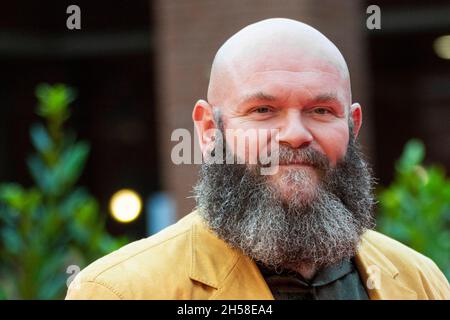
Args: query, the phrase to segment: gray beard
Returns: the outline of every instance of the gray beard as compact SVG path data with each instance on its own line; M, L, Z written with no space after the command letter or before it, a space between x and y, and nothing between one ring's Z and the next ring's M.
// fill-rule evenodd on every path
M258 165L220 164L205 164L201 166L199 179L194 189L198 211L213 232L232 247L238 249L259 263L277 270L294 270L300 266L313 267L324 267L354 256L362 234L375 226L372 211L374 201L372 193L373 181L370 169L364 160L356 142L351 137L346 155L335 167L330 167L328 159L321 153L309 147L301 149L293 149L280 145L280 163L288 162L297 157L308 161L321 175L314 192L305 195L305 185L309 184L308 175L302 170L290 168L282 179L289 182L293 191L288 199L281 196L273 182L269 182L270 176L259 175Z

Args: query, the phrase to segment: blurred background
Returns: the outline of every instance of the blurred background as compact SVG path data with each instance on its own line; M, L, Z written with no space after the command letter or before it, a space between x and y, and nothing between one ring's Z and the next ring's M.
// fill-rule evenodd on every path
M410 245L434 259L449 277L450 273L450 188L446 173L450 168L450 1L383 1L243 0L216 1L210 0L136 0L131 2L91 1L11 1L2 3L0 14L0 184L4 184L0 215L13 217L0 219L0 249L4 253L0 266L0 280L11 270L21 268L23 252L27 252L27 236L39 214L30 214L29 229L24 227L18 236L13 230L22 223L23 212L54 211L56 221L64 203L81 185L85 194L76 201L83 203L88 196L95 204L88 210L99 219L86 222L84 229L101 224L109 240L97 240L99 249L105 241L111 244L87 255L90 241L78 234L74 239L64 239L66 244L82 250L69 258L63 255L54 265L64 276L50 295L38 286L32 291L29 287L34 278L21 270L22 288L0 281L0 295L9 298L61 298L61 285L70 274L65 268L73 260L82 268L92 260L124 243L150 235L187 214L194 208L191 189L196 180L198 165L173 165L170 156L174 143L170 138L173 130L179 128L193 129L191 114L196 99L205 98L210 68L215 52L226 39L246 25L268 17L285 17L300 20L318 29L338 46L349 64L354 99L363 105L363 126L360 138L379 183L379 229ZM35 153L51 171L59 162L67 164L64 151L73 143L71 181L55 182L53 189L44 189L45 171L28 159ZM66 9L73 3L81 8L81 30L68 30ZM381 29L369 30L366 25L368 6L374 4L381 8ZM65 222L51 232L63 232L72 218L70 209ZM41 87L37 90L40 83L65 83L67 87ZM53 141L54 150L50 152L43 147L45 141ZM33 275L42 278L42 286L53 277L48 275ZM70 138L58 145L59 137L67 134ZM27 259L31 269L37 258L32 256ZM41 129L31 129L37 123L42 123ZM16 250L9 253L10 242Z

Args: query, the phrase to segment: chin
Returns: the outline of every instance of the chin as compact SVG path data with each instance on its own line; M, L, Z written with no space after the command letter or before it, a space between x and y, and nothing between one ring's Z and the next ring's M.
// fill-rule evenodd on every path
M316 177L306 177L300 181L285 181L287 180L282 178L274 183L273 186L279 195L280 199L286 204L293 203L301 203L305 204L312 201L316 198L318 189L317 181Z
M286 205L292 204L290 205L299 204L307 204L312 202L317 197L317 193L315 189L313 191L313 188L309 188L308 190L301 190L303 191L289 189L287 190L280 190L280 197L283 203L288 204Z

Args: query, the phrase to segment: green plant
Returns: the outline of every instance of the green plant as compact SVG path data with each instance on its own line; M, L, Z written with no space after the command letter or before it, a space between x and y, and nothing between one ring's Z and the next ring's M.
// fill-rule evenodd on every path
M77 265L82 268L94 260L126 243L125 238L115 239L105 232L104 221L100 216L98 202L85 189L75 185L83 170L89 151L89 145L85 142L76 140L74 133L64 129L64 124L70 116L69 104L75 99L74 90L61 84L53 86L42 84L37 87L36 94L38 101L37 113L47 121L45 125L38 123L33 125L30 131L32 143L36 152L29 157L27 164L35 185L28 189L16 183L0 184L0 299L55 299L63 297L67 288L66 281L70 275L66 271L69 265Z
M411 140L406 145L402 155L396 164L396 168L394 180L390 186L379 191L378 196L379 202L378 227L382 232L387 234L431 258L441 269L449 280L450 277L450 180L446 178L445 172L440 166L426 166L422 165L425 155L425 146L418 140Z

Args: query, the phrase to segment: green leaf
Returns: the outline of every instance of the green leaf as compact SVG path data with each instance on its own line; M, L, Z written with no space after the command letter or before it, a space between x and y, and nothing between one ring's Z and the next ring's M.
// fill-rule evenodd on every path
M43 154L46 154L52 147L52 142L50 138L46 129L40 124L37 124L33 125L30 131L32 142L37 151Z
M37 299L45 300L56 299L63 299L65 293L67 289L65 285L66 283L67 275L58 270L59 272L55 273L52 277L43 282L41 286L38 288Z
M425 149L423 143L419 140L413 139L407 142L402 155L399 161L399 168L404 171L411 170L415 166L421 163L425 156Z
M79 142L79 143L67 148L64 152L58 165L55 169L56 174L56 178L58 179L60 187L67 188L73 185L77 180L81 174L83 170L89 151L89 145L83 142Z
M40 189L46 194L54 194L56 189L57 191L59 186L55 183L54 175L44 163L38 156L34 155L27 159L27 164L30 172L35 182Z
M14 254L16 255L20 253L24 248L24 244L20 234L15 230L11 228L4 228L0 229L0 237L1 241L4 245L5 250L7 250L10 254Z
M73 233L74 238L80 243L85 244L90 244L95 248L95 244L90 243L91 239L96 232L99 224L98 209L98 204L96 200L92 197L86 200L81 206L77 208L73 215L73 221L71 221L71 229Z
M12 207L20 211L23 210L26 203L26 192L23 187L18 184L14 183L10 183L8 184L4 184L0 185L0 202L3 202Z
M37 87L36 91L36 95L39 101L38 114L44 117L49 118L61 118L65 117L68 113L68 105L74 100L76 95L73 89L61 84L51 86L47 84L42 84Z
M60 211L63 219L69 219L73 220L76 213L79 209L81 207L89 200L91 196L88 193L84 188L78 188L68 194L62 201L60 205Z

